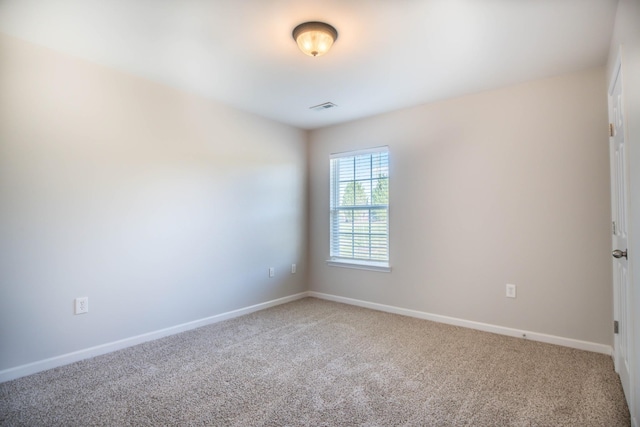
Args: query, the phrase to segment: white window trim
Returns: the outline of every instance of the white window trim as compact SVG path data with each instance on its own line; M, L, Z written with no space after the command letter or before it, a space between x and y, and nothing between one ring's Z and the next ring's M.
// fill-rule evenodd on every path
M333 153L330 154L330 159L340 158L347 157L362 155L372 154L379 153L383 151L389 151L388 146L381 146L365 149L355 150L343 152Z
M334 258L326 261L329 266L373 271L391 273L391 267L388 263L384 262L364 261L360 260L344 259Z
M328 266L381 272L389 273L392 271L389 260L381 261L376 261L355 259L334 257L331 257L326 261ZM388 146L382 146L367 149L357 150L331 154L330 159L345 157L348 157L352 155L364 155L372 153L378 153L382 151L388 151ZM387 205L388 218L387 227L387 239L390 235L389 229L390 227L390 212L389 205Z

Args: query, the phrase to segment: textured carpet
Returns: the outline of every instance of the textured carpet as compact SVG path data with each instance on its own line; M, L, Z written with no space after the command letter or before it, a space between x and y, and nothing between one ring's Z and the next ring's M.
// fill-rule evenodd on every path
M110 426L177 425L248 426L465 426L627 426L631 423L618 378L609 356L502 336L315 299L305 299L8 382L0 385L0 425L65 426L106 425Z

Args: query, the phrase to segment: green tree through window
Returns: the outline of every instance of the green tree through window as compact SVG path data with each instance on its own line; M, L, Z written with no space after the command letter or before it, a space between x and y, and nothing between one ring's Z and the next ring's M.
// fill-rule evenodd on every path
M388 186L388 180L387 176L380 174L378 178L377 184L372 194L372 205L388 205L389 200L388 199L389 195ZM372 221L379 221L386 220L386 215L387 211L373 210L372 213Z
M364 188L360 182L349 182L346 187L342 199L342 206L358 206L367 205L369 199L366 192ZM354 211L344 211L343 215L345 222L349 222L353 221Z
M388 180L386 175L379 175L377 184L373 192L372 197L372 203L375 205L388 205Z

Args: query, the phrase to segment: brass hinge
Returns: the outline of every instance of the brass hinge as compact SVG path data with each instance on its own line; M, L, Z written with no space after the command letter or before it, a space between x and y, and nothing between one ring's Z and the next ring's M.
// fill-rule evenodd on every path
M613 123L609 123L609 136L612 137L615 135L615 130L614 125Z
M619 323L616 319L616 321L614 321L614 334L618 334L619 332Z

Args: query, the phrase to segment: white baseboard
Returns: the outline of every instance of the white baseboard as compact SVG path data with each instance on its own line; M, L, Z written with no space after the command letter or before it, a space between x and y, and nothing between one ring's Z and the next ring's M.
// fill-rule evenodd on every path
M122 349L153 340L244 315L271 307L294 301L308 296L386 312L393 313L458 326L504 335L522 338L524 334L527 339L610 355L612 355L612 347L607 345L521 330L434 314L408 309L312 291L308 291L254 305L190 322L132 337L73 352L0 371L0 383L8 381L32 374Z
M588 351L605 354L611 356L613 350L611 346L607 345L533 332L456 318L434 314L408 309L387 305L333 295L310 291L308 296L386 312L408 316L442 323L469 328L492 333L521 338L573 348Z
M146 342L194 329L200 327L237 317L268 308L300 299L308 296L308 291L296 294L224 313L163 329L104 344L46 359L0 371L0 383L8 381L89 358L119 350Z

